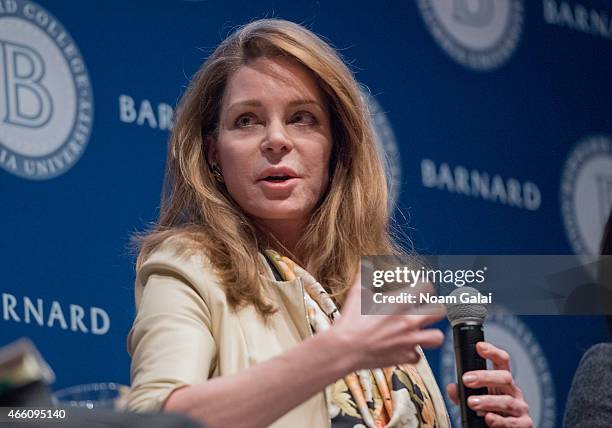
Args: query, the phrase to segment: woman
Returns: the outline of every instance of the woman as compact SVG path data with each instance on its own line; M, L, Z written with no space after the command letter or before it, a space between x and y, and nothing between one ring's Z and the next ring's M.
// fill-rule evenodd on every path
M133 410L162 410L186 413L212 427L327 427L414 427L442 427L450 425L442 397L419 347L438 347L444 339L440 330L425 327L441 318L440 314L401 316L361 316L360 311L360 255L365 254L402 254L389 235L386 182L369 124L367 111L352 73L329 45L298 24L276 19L251 22L228 37L202 65L181 101L170 143L160 218L155 230L141 238L141 249L137 263L136 298L138 313L127 342L132 361L129 407ZM488 386L492 394L476 398L469 406L485 415L489 426L532 426L525 403L509 372L508 354L490 344L479 344L480 355L493 361L496 370L474 373L468 387ZM456 385L449 386L449 394L456 400Z

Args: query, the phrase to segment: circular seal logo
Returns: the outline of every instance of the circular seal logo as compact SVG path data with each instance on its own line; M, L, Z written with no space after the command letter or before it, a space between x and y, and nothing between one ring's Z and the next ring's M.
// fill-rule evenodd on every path
M564 165L561 182L561 211L568 238L574 252L579 255L583 254L594 255L599 254L599 246L603 233L603 229L612 208L612 138L602 135L593 135L580 140L568 157Z
M469 68L482 71L491 70L500 66L510 58L518 44L522 30L524 13L522 0L418 0L418 6L432 36L445 51L449 55L459 63Z
M507 351L511 357L511 368L515 379L522 391L530 409L530 414L536 427L541 428L554 428L556 418L556 404L553 380L546 358L538 342L525 323L515 316L499 306L490 307L488 318L485 323L485 340ZM446 338L442 348L440 366L443 385L456 381L455 357L453 347L452 330L448 328L446 334ZM460 410L445 394L445 398L450 415L456 426L460 426Z
M7 171L24 178L35 180L49 179L64 173L72 167L83 153L88 142L93 122L93 98L90 80L84 61L74 41L58 20L44 8L32 1L8 0L3 2L0 11L0 87L4 89L0 93L0 166Z
M381 107L374 97L364 92L362 94L365 99L369 109L371 122L377 149L380 156L384 164L387 177L389 196L389 208L394 207L400 191L401 179L401 159L396 139L388 119Z

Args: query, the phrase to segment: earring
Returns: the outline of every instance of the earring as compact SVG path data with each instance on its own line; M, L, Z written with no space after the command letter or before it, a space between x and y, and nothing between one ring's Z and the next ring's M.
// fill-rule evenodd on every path
M211 167L212 172L214 177L218 182L223 183L224 181L222 173L218 166L215 164L214 163Z

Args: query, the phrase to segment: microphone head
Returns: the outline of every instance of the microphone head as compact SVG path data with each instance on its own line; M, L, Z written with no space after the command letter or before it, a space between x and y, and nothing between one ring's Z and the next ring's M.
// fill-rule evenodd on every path
M448 296L455 296L456 303L446 303L447 317L452 325L464 320L475 320L483 322L487 314L487 310L483 303L465 303L461 301L477 300L477 299L480 294L475 288L463 286L452 291Z

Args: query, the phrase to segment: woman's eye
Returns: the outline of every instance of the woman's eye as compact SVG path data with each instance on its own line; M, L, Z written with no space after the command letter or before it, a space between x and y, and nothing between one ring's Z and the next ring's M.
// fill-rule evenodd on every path
M307 125L311 125L316 123L316 119L313 114L312 114L308 112L298 112L293 116L293 120L298 123Z
M235 125L239 127L244 127L249 126L255 123L255 118L250 114L244 114L246 115L242 115L236 120Z

